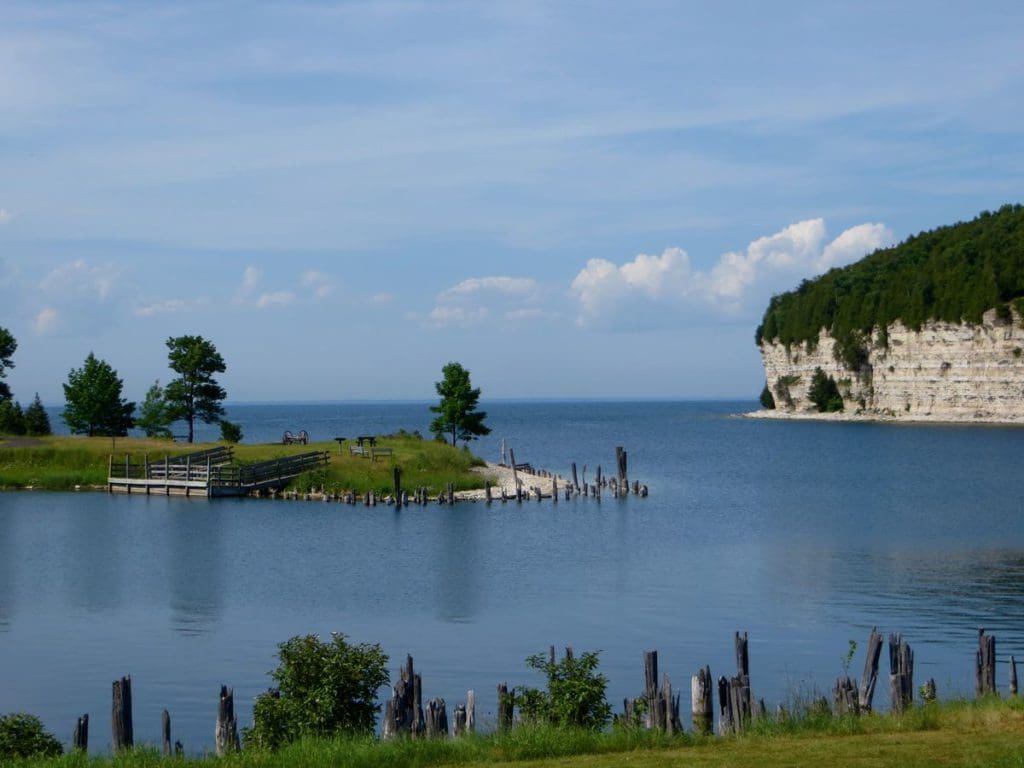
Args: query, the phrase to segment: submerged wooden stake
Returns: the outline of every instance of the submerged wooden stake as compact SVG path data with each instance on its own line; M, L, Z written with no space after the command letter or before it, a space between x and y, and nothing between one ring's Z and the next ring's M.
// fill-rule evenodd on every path
M862 679L859 688L859 707L861 711L868 713L872 711L872 703L878 676L879 663L883 642L883 637L874 627L870 634Z
M995 675L996 658L995 645L995 636L986 635L984 628L980 628L978 632L978 649L976 653L975 675L976 685L976 697L992 695L996 694Z
M163 754L166 758L172 754L171 729L171 722L168 710L164 709L161 714L162 751Z
M498 708L498 721L497 726L499 732L506 732L511 728L513 719L513 703L508 691L507 683L502 683L497 686Z
M713 682L709 666L704 666L691 680L691 712L694 733L710 736L713 732Z
M913 653L910 647L899 634L889 634L890 675L890 688L891 708L894 713L901 714L911 706L913 701Z

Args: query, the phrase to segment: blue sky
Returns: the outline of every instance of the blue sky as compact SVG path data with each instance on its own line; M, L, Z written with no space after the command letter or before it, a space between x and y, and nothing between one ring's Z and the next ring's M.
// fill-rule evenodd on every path
M210 3L24 2L0 2L0 321L20 342L8 380L18 399L60 403L66 374L92 351L119 370L128 399L140 400L152 380L168 381L165 339L194 332L213 340L228 363L222 382L234 400L429 398L444 362L460 360L487 397L755 397L764 383L753 332L771 294L919 231L1021 200L1024 158L1024 7L1018 2L640 2L488 2Z

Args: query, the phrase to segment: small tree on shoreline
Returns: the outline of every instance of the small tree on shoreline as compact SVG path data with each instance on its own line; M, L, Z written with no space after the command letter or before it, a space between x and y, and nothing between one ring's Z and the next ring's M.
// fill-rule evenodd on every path
M454 447L459 440L467 441L490 433L490 429L482 423L488 414L476 410L481 392L480 388L472 388L469 371L456 362L449 362L442 370L443 380L435 383L435 387L440 399L438 406L431 406L431 411L438 414L431 423L430 430L440 439L449 439Z
M67 382L63 386L66 404L62 417L72 433L94 436L124 436L133 425L134 403L121 398L123 383L111 366L90 352L81 368L70 370Z

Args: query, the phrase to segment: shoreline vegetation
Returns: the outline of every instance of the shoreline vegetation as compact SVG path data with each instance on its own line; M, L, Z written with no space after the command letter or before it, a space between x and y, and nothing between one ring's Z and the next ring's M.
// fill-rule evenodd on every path
M209 766L238 766L242 768L382 768L386 766L443 766L528 765L534 768L630 765L636 768L660 768L664 766L795 766L828 765L834 768L861 766L1021 766L1024 762L1024 700L1018 697L1000 699L992 696L973 701L959 700L924 704L897 716L878 714L836 717L810 709L804 715L783 720L765 718L737 736L696 736L691 732L673 735L629 727L602 732L542 726L520 726L502 733L474 734L452 739L399 739L384 742L370 736L299 740L274 751L245 749L222 756L164 758L155 747L143 746L110 757L73 752L60 757L37 757L15 761L26 768L102 767L145 768L168 765Z
M473 492L483 489L487 475L480 472L487 464L466 449L401 431L395 434L378 437L378 446L393 449L391 460L377 460L351 454L348 440L340 449L335 441L287 445L278 443L260 444L233 444L235 463L243 465L319 450L331 454L327 467L303 474L288 487L289 492L312 494L351 492L358 493L374 492L383 495L393 488L393 468L401 465L404 485L411 487L425 486L438 494L452 482L457 493ZM152 461L218 446L224 443L176 443L156 438L56 436L32 437L0 436L0 490L106 491L110 456L122 459L127 455L133 462L142 462L147 456Z

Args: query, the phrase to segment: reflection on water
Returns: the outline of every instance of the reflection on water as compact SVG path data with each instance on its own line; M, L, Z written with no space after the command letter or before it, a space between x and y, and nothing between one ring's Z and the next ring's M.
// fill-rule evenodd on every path
M678 686L705 663L717 674L732 671L732 632L749 629L757 694L779 702L796 679L827 687L851 638L863 642L872 627L906 634L919 664L946 692L972 691L972 654L979 625L997 634L999 657L1024 657L1024 459L1022 430L751 422L727 417L734 406L660 403L632 404L533 403L487 407L494 432L479 448L491 456L503 436L514 443L517 457L565 474L571 461L612 466L616 444L628 447L632 475L650 485L651 498L392 509L263 500L207 500L91 494L6 494L0 500L0 711L27 709L61 734L85 710L97 717L109 707L109 681L129 671L137 682L139 738L156 741L160 709L168 707L190 751L210 747L209 715L220 683L233 684L243 724L254 696L266 686L276 644L297 633L342 631L358 642L380 642L394 660L412 652L424 673L424 694L462 701L467 687L477 688L481 711L493 711L496 682L533 683L522 659L553 644L601 650L612 702L640 693L640 652L654 647ZM355 409L334 407L324 425L342 434L371 433ZM410 427L411 406L373 409L375 423ZM297 413L275 411L264 430L314 422L315 409ZM571 446L551 439L551 435L573 435Z
M175 506L168 510L170 570L170 603L172 628L183 633L207 633L219 618L224 590L223 518L214 505L202 503Z

